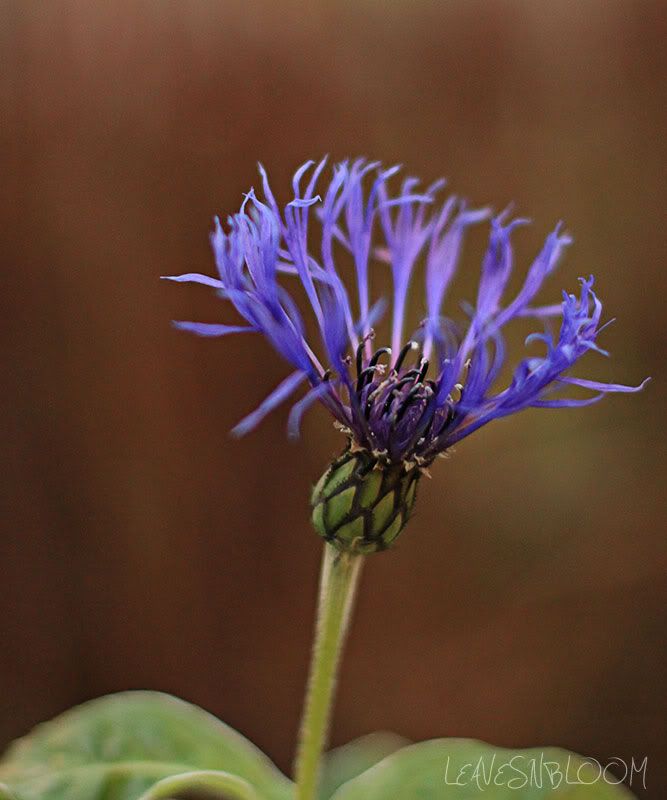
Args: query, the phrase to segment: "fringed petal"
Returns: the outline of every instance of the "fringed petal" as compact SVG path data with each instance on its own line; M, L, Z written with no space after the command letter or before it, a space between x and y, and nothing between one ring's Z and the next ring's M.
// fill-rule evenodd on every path
M651 378L649 377L645 379L637 386L632 386L621 384L599 382L567 376L558 378L558 383L572 384L587 389L604 393L610 392L613 393L635 393L641 391L650 382Z
M584 407L598 403L604 396L604 392L592 397L582 399L562 398L547 400L538 400L530 403L530 407L537 408L548 408L552 409L559 408L569 408Z
M288 419L288 437L293 440L299 438L301 422L304 414L312 405L327 394L333 391L332 383L326 381L311 389L302 399L295 403L290 412Z
M259 406L259 407L244 418L233 428L231 432L233 436L240 438L256 427L268 414L292 394L306 379L306 375L302 372L297 371L292 373L276 387Z
M524 317L528 318L532 317L537 318L543 318L556 316L560 316L563 311L563 306L561 302L557 304L554 304L536 307L527 307L518 311L516 314L517 317Z
M488 208L470 210L462 203L459 212L449 225L451 214L458 199L452 196L444 204L436 221L430 241L426 265L426 298L429 317L433 319L439 317L444 297L458 266L460 253L466 229L488 218L490 212Z
M172 324L176 329L190 332L202 337L220 337L235 333L256 332L256 328L245 326L234 326L222 324L192 322L184 321L174 321Z
M457 270L467 228L489 217L489 209L470 209L453 197L436 204L436 196L445 183L438 180L423 191L417 179L407 176L397 191L390 191L389 181L400 169L361 159L334 165L332 179L316 193L327 159L303 163L293 175L293 197L284 205L277 204L265 170L259 166L263 191L259 197L252 188L244 196L239 213L228 217L224 227L216 217L210 238L219 278L192 273L165 279L207 285L233 304L247 325L177 322L175 327L206 337L258 331L295 370L257 408L234 428L234 435L244 435L307 379L312 388L291 408L288 435L296 437L304 411L319 400L350 433L358 445L395 461L421 459L423 463L490 422L525 409L579 407L597 402L608 392L639 392L647 382L634 386L570 377L567 372L591 350L607 356L600 343L602 304L593 289L593 277L582 279L579 295L564 293L560 304L538 305L536 299L544 281L552 274L571 239L558 224L526 272L522 286L510 301L504 299L513 268L512 232L529 220L509 218L510 208L491 219L489 242L483 260L474 309L463 305L470 321L466 329L442 315L446 295ZM530 334L525 343L541 342L546 349L519 360L505 389L494 388L506 360L503 327L515 318L560 319L560 329ZM390 342L373 343L372 329L387 305L381 300L374 304L370 298L371 258L389 264L393 283ZM419 260L425 261L425 292L421 322L410 342L403 339L408 323L408 295ZM335 260L340 245L351 253L356 276L355 292L344 285ZM308 339L309 321L303 318L293 290L303 289L319 331L319 342ZM555 397L554 389L571 385L595 393L584 399ZM322 238L315 252L311 252L311 219L319 220ZM295 276L288 283L282 286L283 275Z
M221 280L210 277L202 274L194 273L188 273L183 275L173 276L161 276L161 280L167 280L180 283L196 283L219 289L223 289L224 285Z

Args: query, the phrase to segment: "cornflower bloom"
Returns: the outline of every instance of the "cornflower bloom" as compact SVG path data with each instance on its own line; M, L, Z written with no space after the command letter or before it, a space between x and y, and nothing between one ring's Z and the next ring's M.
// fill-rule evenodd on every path
M593 290L594 277L582 278L578 294L564 293L559 304L539 306L533 303L546 278L553 272L570 240L560 224L548 235L516 295L504 299L513 266L512 233L529 220L511 217L509 209L493 217L488 209L472 209L455 196L438 201L443 180L421 190L417 179L407 176L393 195L389 181L400 169L362 160L335 165L330 182L315 194L327 160L302 164L293 177L293 198L283 208L277 203L261 165L262 199L251 189L245 196L239 212L229 217L225 228L216 217L211 239L218 276L189 273L167 279L213 286L221 298L230 301L245 322L242 326L176 321L176 327L205 337L244 332L261 333L294 369L261 405L234 428L236 436L252 430L267 414L305 385L308 391L290 408L288 434L297 437L304 412L316 402L326 407L348 439L347 450L327 468L312 494L314 528L338 549L364 554L388 547L401 532L413 508L418 480L436 457L489 422L529 408L562 408L588 405L613 392L634 392L643 388L571 376L570 369L590 350L607 355L597 344L603 306ZM484 222L490 233L474 305L463 304L463 319L457 322L442 313L445 298L458 267L467 229ZM496 386L507 357L503 332L508 323L523 317L560 320L558 333L545 330L531 334L525 342L542 342L544 354L519 359L506 386ZM408 324L408 295L418 263L424 262L425 286L423 313L412 330ZM291 279L301 283L318 329L315 339L307 336L305 322L287 282ZM393 287L391 302L370 299L371 271L389 269ZM355 269L352 285L347 285L337 264L341 251L347 251ZM388 309L391 330L388 342L377 342L374 327ZM571 386L590 391L588 398L562 396Z

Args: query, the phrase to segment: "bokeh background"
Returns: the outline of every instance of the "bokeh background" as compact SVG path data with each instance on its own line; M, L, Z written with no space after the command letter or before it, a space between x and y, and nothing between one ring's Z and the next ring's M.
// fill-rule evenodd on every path
M590 409L526 413L493 425L461 445L422 488L417 517L395 551L368 562L342 676L333 732L334 744L381 727L415 738L449 735L478 737L506 746L556 744L598 757L649 758L647 797L665 796L666 560L665 532L665 165L667 5L663 2L532 2L528 0L266 1L26 2L0 4L1 196L4 357L2 461L7 514L0 540L0 746L74 703L110 691L144 686L169 691L205 706L245 733L288 770L307 666L320 547L308 524L308 489L342 443L321 410L310 413L300 444L286 442L284 409L241 442L227 433L287 372L260 339L198 340L170 329L171 318L231 321L233 315L205 289L160 283L158 275L212 269L207 239L211 215L236 210L261 158L279 188L302 160L329 152L334 159L361 154L397 163L428 180L443 175L473 202L515 205L537 222L517 236L518 268L525 267L547 231L563 217L576 240L545 301L594 270L609 315L619 319L603 336L614 359L590 358L587 375L635 383L650 373L655 379L641 396L615 396ZM473 235L459 289L470 297L484 242Z

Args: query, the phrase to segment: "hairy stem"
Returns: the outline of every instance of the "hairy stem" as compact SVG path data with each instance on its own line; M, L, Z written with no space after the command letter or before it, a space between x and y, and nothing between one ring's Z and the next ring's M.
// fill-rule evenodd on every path
M321 571L316 631L295 768L296 800L314 800L317 792L321 758L326 742L338 668L362 563L363 556L340 552L330 545L325 543Z

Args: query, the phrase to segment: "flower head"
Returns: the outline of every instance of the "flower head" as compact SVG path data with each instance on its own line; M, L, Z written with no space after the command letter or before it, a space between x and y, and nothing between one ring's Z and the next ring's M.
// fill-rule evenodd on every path
M510 217L509 210L492 217L488 209L472 209L456 197L438 201L442 180L422 190L417 180L408 176L394 194L389 187L399 167L384 169L379 163L360 160L335 165L329 184L318 188L325 162L303 164L293 176L293 198L282 208L275 199L262 166L262 198L250 189L237 213L229 217L225 227L216 219L211 239L218 275L185 274L168 279L208 285L233 304L245 325L176 322L177 327L207 337L242 332L261 333L294 369L258 408L233 429L240 436L255 427L264 416L306 384L308 390L291 408L288 425L290 436L297 436L304 412L316 401L325 406L349 437L352 452L363 453L352 471L403 470L406 475L428 466L436 456L491 421L531 407L550 408L589 405L611 392L633 392L643 388L587 380L569 375L570 368L591 349L604 354L596 342L603 308L593 289L593 277L581 279L578 295L564 293L561 304L534 306L536 296L571 241L558 224L528 269L521 289L508 299L506 290L513 266L512 234L528 220ZM467 229L485 222L490 229L474 305L465 305L462 321L443 313L447 291L457 270ZM542 343L545 353L519 361L507 386L496 386L506 358L503 330L512 320L523 317L560 320L559 333L537 332L526 339ZM423 314L410 325L407 298L419 264L424 263L425 283ZM390 481L393 501L388 521L400 530L406 519L405 498L413 481ZM306 296L317 327L316 339L311 339L288 281L297 281ZM370 283L373 271L389 271L393 288L391 301L371 299ZM379 342L373 330L389 307L390 336ZM585 399L564 397L556 392L575 385L593 393ZM341 255L352 263L353 280L342 280ZM349 523L352 510L339 511L338 528ZM352 487L338 479L334 496Z

